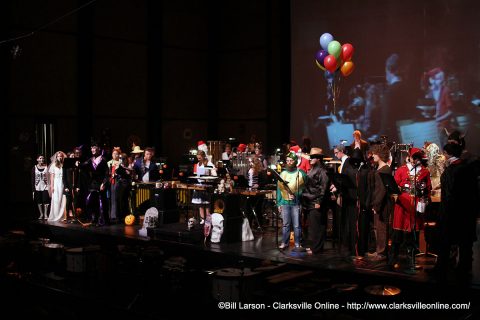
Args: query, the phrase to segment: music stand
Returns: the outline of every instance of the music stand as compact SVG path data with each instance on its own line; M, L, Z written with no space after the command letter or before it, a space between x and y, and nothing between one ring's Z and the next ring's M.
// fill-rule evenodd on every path
M77 165L77 162L80 162L80 158L65 158L63 164L63 166L67 169L72 169L72 184L70 192L72 197L71 202L72 208L73 222L71 223L75 222L79 223L82 227L85 227L91 225L91 223L84 223L81 221L79 219L76 212L75 199L76 201L75 190L76 180L79 178L75 175L77 175L79 168ZM67 209L67 216L68 214L68 207Z

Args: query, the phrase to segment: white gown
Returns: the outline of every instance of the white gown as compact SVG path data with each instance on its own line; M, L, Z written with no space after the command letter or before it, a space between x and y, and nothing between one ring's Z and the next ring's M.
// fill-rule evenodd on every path
M54 165L50 165L49 173L54 173L53 186L53 192L51 196L51 200L50 213L47 221L59 221L63 218L66 205L66 198L64 194L63 176L63 172L62 168L59 168Z

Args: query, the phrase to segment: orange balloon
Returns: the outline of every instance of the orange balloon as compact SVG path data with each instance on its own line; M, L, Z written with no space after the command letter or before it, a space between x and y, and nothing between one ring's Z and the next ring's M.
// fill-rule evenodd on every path
M345 61L342 65L340 69L343 76L346 77L350 75L354 70L354 63L351 61Z

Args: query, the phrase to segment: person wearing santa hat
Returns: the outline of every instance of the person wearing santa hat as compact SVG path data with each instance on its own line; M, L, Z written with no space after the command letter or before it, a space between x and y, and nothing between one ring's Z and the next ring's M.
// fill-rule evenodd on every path
M302 170L307 174L310 169L310 164L308 156L304 156L302 152L302 149L297 145L293 145L295 146L291 146L289 150L290 152L294 152L297 156L297 167Z
M247 148L247 145L242 143L240 143L237 148L237 152L239 153L243 153L246 152Z
M424 152L418 148L411 148L406 157L406 163L396 170L394 178L401 191L395 204L393 218L392 253L389 257L389 265L394 266L398 257L401 243L405 243L409 253L413 254L418 238L418 233L423 227L423 222L422 215L425 211L425 206L429 200L432 187L430 177L430 173L426 165Z

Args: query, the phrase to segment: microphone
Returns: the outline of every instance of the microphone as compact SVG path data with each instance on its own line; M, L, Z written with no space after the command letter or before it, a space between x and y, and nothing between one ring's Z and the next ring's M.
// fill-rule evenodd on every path
M360 171L360 170L365 163L364 162L360 162L360 164L357 170Z
M421 165L421 161L420 160L416 160L411 170L409 171L412 171L417 167L420 165Z

